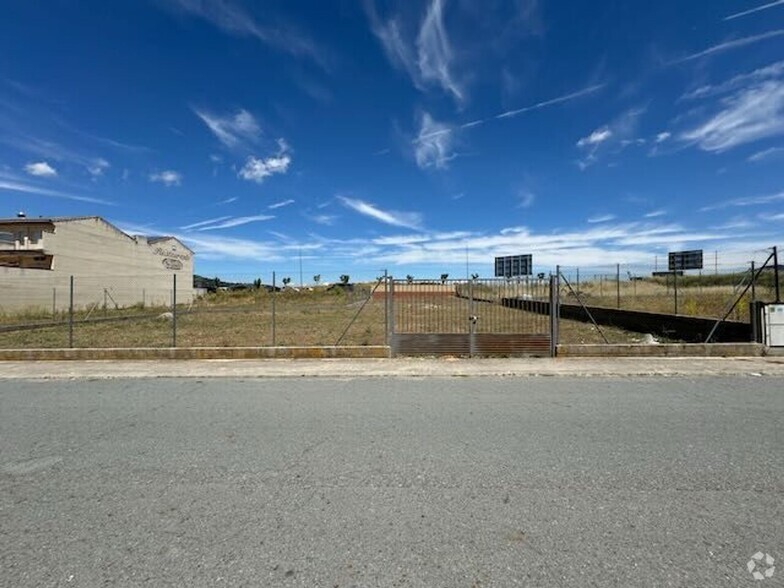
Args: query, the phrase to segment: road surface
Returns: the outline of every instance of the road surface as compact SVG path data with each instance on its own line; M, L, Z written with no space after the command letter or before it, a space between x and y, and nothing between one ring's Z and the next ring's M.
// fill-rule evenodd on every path
M782 586L784 569L784 379L750 376L715 378L523 378L226 379L0 380L0 586L180 585L185 586L429 587L586 586ZM756 583L746 564L757 551L776 558L774 576ZM753 571L770 571L763 558Z

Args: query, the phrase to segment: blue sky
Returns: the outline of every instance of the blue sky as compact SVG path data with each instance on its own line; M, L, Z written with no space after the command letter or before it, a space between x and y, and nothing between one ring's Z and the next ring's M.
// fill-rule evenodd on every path
M160 0L34 2L9 0L0 23L0 191L5 217L23 209L29 216L100 215L132 233L175 234L197 252L196 272L214 276L297 272L301 254L306 276L373 278L382 267L397 275L464 275L467 252L473 272L491 275L493 255L532 253L538 270L563 265L649 264L669 250L699 248L748 254L784 240L784 1L733 0L602 3L531 0L316 1Z

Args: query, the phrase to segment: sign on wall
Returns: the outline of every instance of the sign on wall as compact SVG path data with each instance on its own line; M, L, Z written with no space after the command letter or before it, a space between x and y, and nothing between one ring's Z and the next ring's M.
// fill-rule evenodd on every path
M532 275L532 254L526 254L524 255L495 257L495 270L494 275L497 277L511 277Z

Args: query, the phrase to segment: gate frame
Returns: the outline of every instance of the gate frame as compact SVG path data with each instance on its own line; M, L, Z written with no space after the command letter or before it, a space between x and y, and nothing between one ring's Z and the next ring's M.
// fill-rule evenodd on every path
M440 335L436 333L396 333L395 308L395 278L391 275L386 275L387 286L385 290L385 320L387 328L386 341L393 357L405 355L396 349L396 336L402 335L429 337ZM549 357L556 357L559 334L560 303L558 274L551 274L549 280L549 296L546 303L549 307ZM468 295L467 299L469 328L465 335L468 341L468 358L483 354L478 353L476 338L476 325L474 287L476 279L465 280L468 287ZM431 280L420 280L430 283L438 283L437 279ZM529 335L529 333L518 333L522 335ZM437 350L432 354L438 354Z

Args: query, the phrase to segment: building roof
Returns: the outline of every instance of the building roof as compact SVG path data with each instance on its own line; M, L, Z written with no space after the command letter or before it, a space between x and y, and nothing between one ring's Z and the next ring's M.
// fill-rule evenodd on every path
M14 217L4 219L0 218L0 225L17 224L53 224L62 222L66 222L86 220L96 220L104 223L119 233L130 239L137 241L136 237L144 237L149 244L154 244L161 241L168 240L174 240L181 244L187 250L194 253L191 249L175 236L165 236L159 235L153 236L135 235L131 235L123 231L102 217L95 215L89 216L70 216L48 217L40 217L36 218L30 217Z

